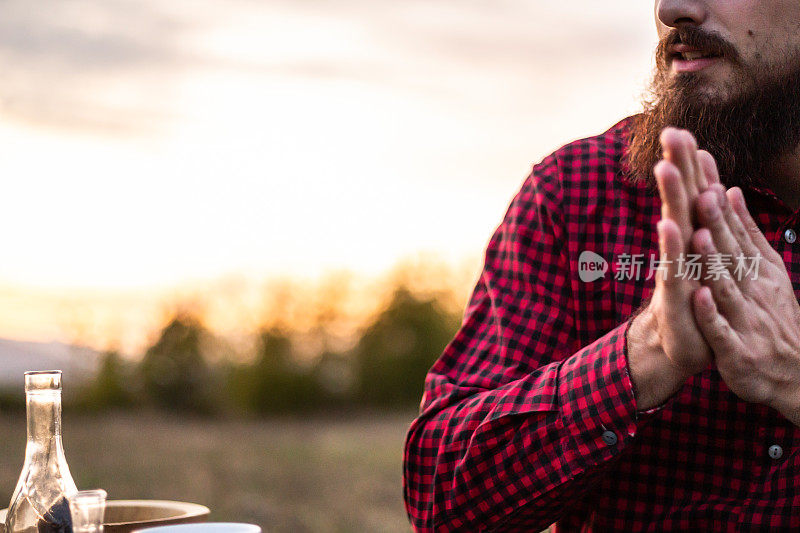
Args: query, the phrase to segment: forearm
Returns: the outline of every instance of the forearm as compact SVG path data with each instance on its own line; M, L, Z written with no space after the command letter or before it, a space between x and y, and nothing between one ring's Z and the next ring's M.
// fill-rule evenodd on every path
M518 522L532 529L543 529L562 517L566 503L579 501L602 469L611 467L613 461L635 436L639 425L624 356L626 322L567 359L543 366L523 378L489 391L465 390L443 381L433 388L434 402L412 426L406 445L406 504L413 523L421 531L479 530L510 527Z
M558 412L553 405L542 411L513 416L500 414L496 407L511 400L531 384L519 381L504 389L480 393L440 411L424 414L412 424L406 444L405 476L407 509L416 531L475 531L493 529L522 506L539 501L550 492L569 481L569 471L557 469L563 443ZM537 530L545 529L553 520L559 509L537 505L540 516ZM555 468L545 476L541 467L549 455ZM545 372L555 376L555 365ZM529 472L540 472L530 477Z

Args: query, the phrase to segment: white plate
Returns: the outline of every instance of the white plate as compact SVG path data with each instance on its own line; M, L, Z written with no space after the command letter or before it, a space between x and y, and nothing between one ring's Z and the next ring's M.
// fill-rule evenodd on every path
M207 523L186 524L154 527L140 530L143 533L239 533L261 533L261 528L257 525L242 523L206 522Z

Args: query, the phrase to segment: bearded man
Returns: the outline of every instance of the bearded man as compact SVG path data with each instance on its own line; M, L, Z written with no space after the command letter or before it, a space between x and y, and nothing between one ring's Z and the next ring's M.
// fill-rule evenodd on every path
M428 374L420 414L408 432L404 465L405 501L411 522L418 531L539 531L554 523L557 531L715 531L800 530L800 242L796 242L800 202L800 2L785 0L659 0L654 4L659 41L651 96L642 114L624 119L603 134L566 145L534 167L487 247L484 268L467 307L461 328Z

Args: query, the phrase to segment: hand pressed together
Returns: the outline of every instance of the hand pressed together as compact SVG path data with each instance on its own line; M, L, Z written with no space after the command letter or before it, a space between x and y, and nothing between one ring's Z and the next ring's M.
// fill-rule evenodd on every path
M664 157L654 169L662 202L662 219L658 225L661 259L665 267L657 277L655 290L647 308L631 327L633 343L630 359L632 377L638 390L637 397L644 409L660 403L690 376L713 362L730 390L745 401L761 403L775 408L796 425L800 425L800 308L782 258L769 244L747 209L741 189L735 187L727 191L720 181L715 161L709 153L698 149L696 142L689 132L668 128L661 135ZM691 253L700 256L701 276L688 279L678 271L678 255ZM644 349L642 329L654 329L656 349Z
M698 197L697 211L701 227L693 234L693 249L702 256L704 264L719 262L720 257L744 258L758 267L746 275L736 271L737 261L731 261L717 271L722 275L708 276L702 280L703 286L694 293L693 304L695 319L713 353L717 369L730 390L744 400L768 405L776 409L795 424L800 423L798 388L800 384L800 309L787 271L780 255L771 247L747 209L741 189L733 188L727 191L720 185L715 185Z
M655 289L646 308L633 320L628 335L628 360L638 408L647 409L658 405L675 393L689 377L707 367L712 360L712 352L694 319L692 311L692 294L702 286L698 280L679 276L679 260L691 252L691 240L696 224L694 206L699 195L719 181L711 154L699 150L692 136L673 128L667 128L661 135L664 158L656 166L654 171L661 199L661 219L658 225L660 260L664 268L656 276Z

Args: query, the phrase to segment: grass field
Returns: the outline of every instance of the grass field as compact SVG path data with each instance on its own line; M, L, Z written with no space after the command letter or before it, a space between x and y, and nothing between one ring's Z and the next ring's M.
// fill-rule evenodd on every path
M404 434L414 415L410 413L403 415L362 415L349 417L239 421L188 420L154 415L67 416L63 419L66 456L78 488L105 488L111 499L169 499L202 503L212 509L211 520L252 522L261 525L265 532L406 532L410 531L402 502L402 454ZM25 441L25 416L0 414L0 507L6 507L23 464Z

